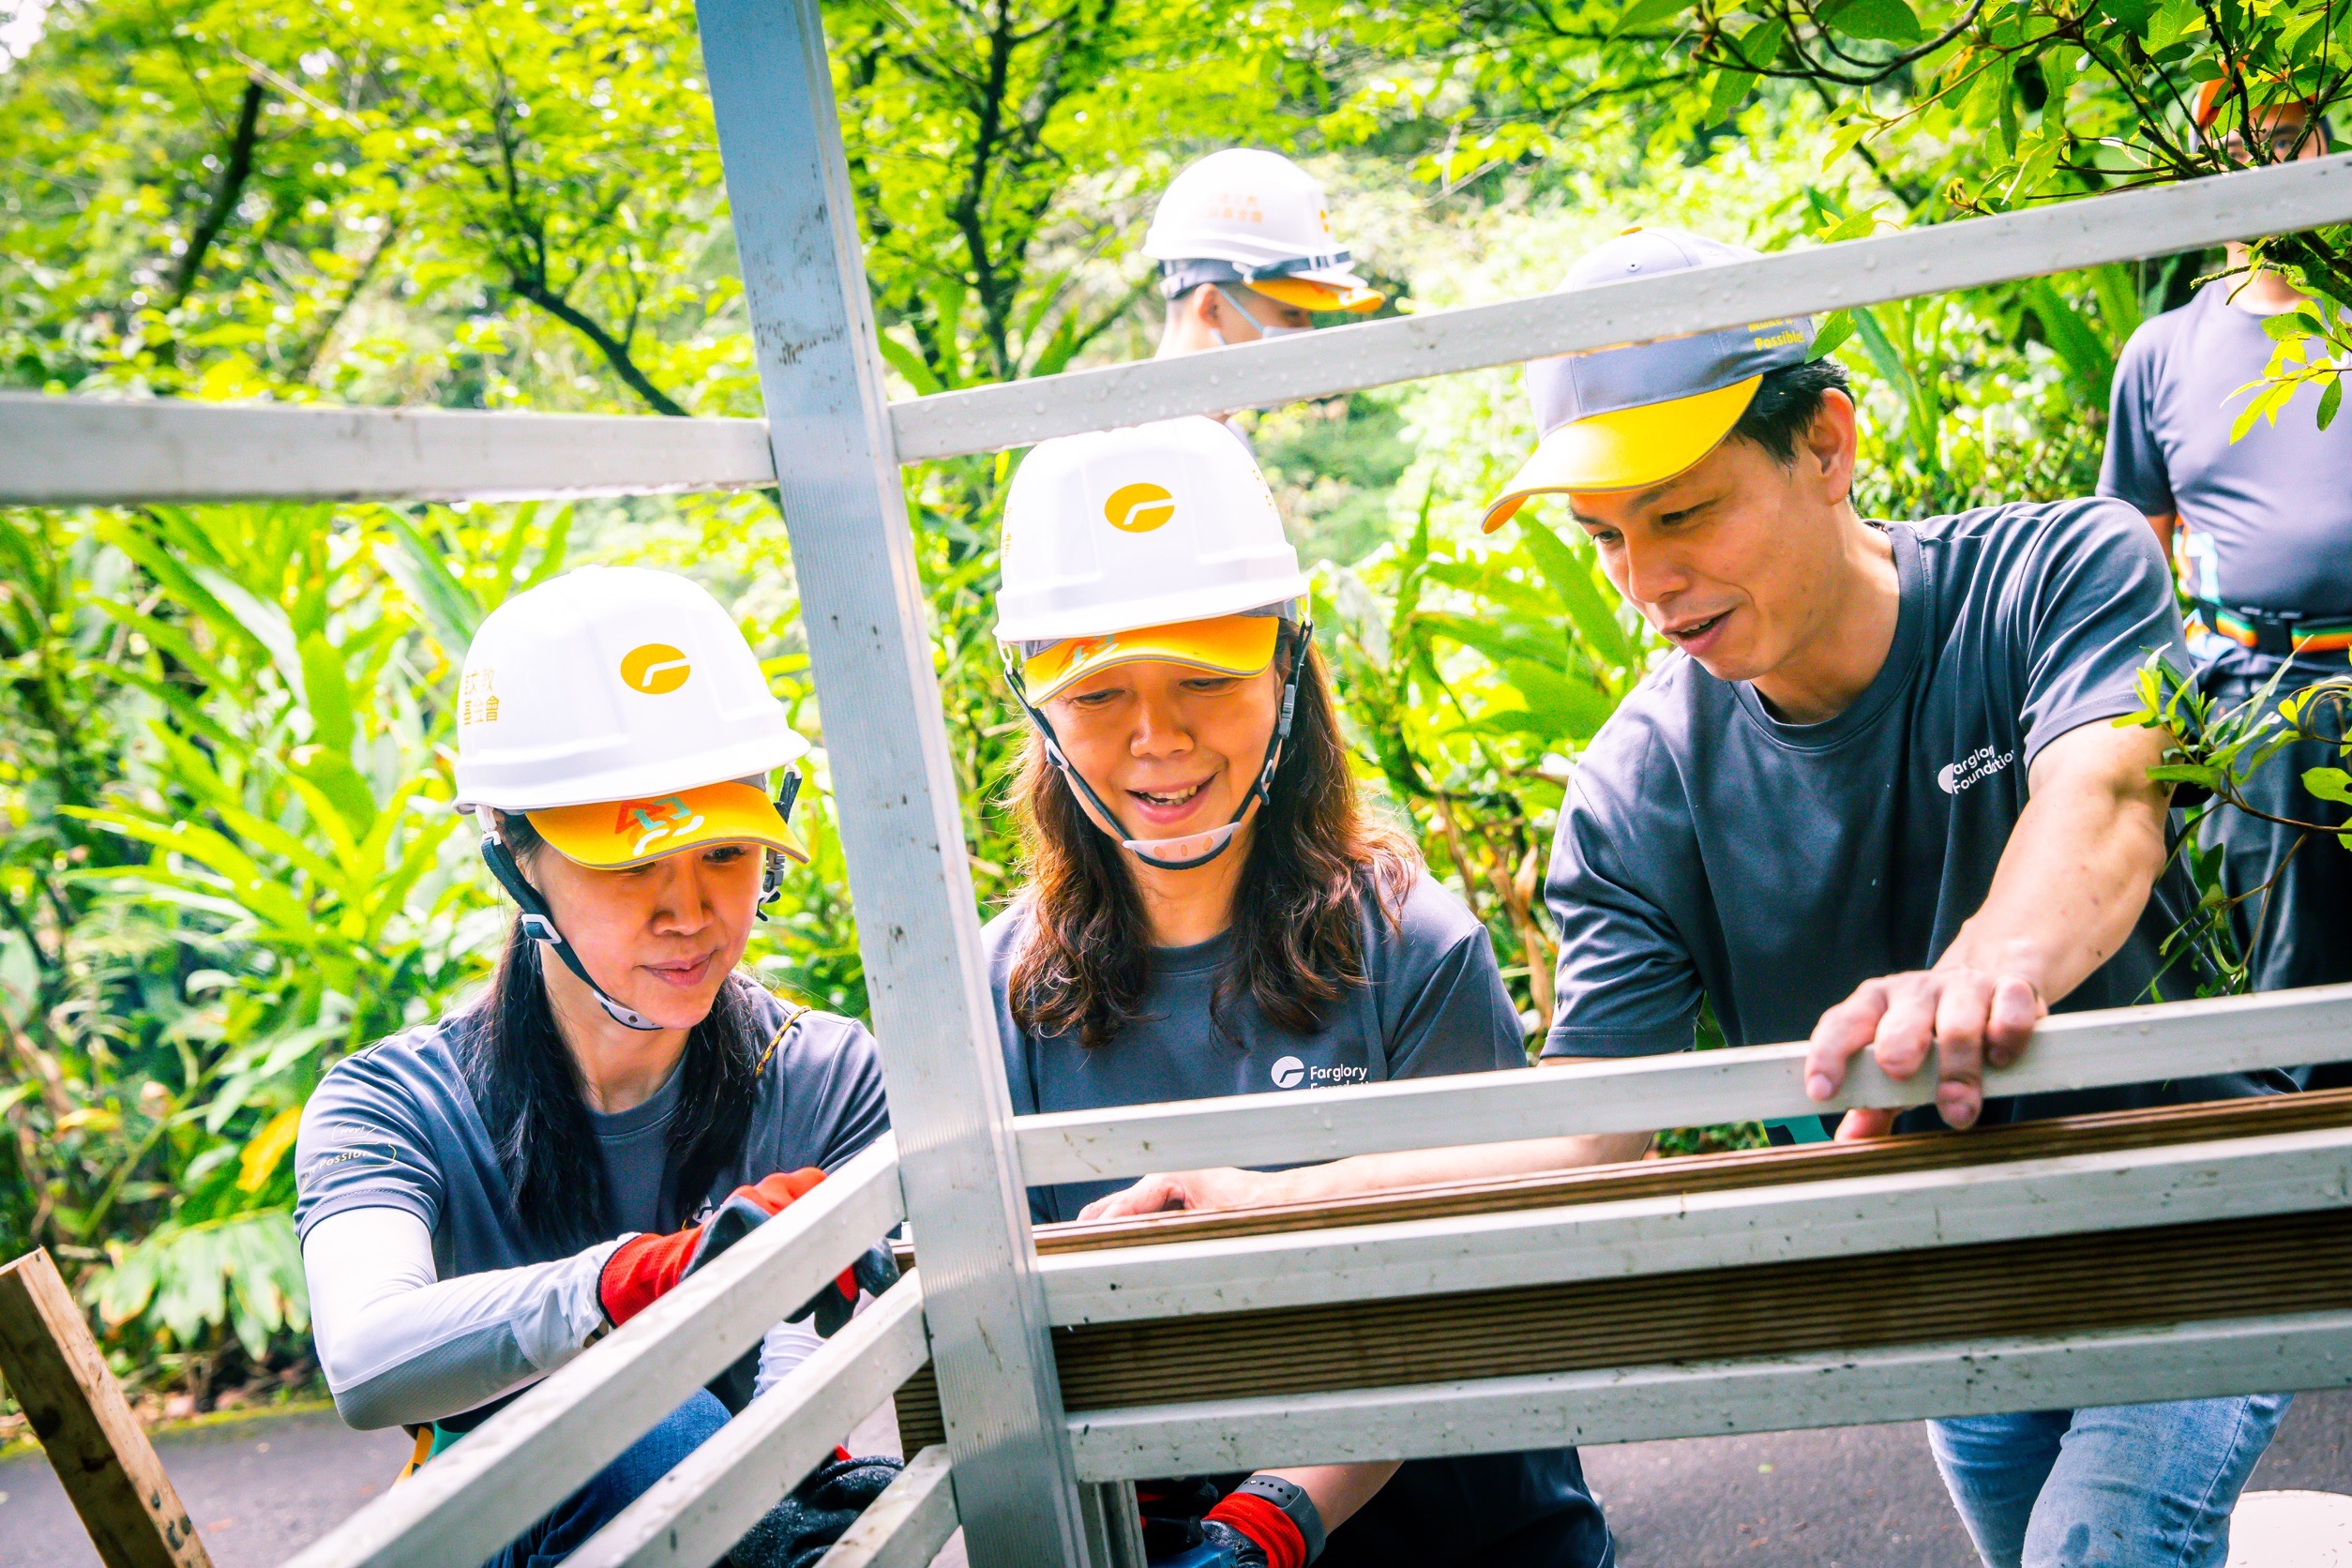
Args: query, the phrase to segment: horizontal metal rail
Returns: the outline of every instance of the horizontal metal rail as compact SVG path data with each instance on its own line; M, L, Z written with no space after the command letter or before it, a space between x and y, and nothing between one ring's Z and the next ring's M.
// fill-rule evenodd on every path
M1272 1166L1327 1160L1360 1153L1803 1116L1828 1109L1920 1105L1933 1098L1932 1072L1896 1083L1865 1056L1857 1060L1841 1094L1826 1107L1804 1095L1802 1042L1343 1088L1306 1090L1016 1118L1015 1128L1024 1176L1034 1186L1218 1166ZM2064 1015L2045 1020L2016 1064L1983 1075L1988 1095L2038 1093L2352 1059L2352 984L2265 994Z
M719 490L776 484L765 421L205 403L176 400L128 401L0 393L0 505L91 505L242 501L479 501Z
M944 1445L933 1444L910 1459L902 1474L873 1501L819 1562L816 1568L927 1568L957 1527L948 1453Z
M441 1568L482 1561L584 1482L903 1219L894 1139L886 1134L801 1199L581 1356L543 1380L429 1465L293 1559L287 1568Z
M2137 191L2087 199L1585 290L1320 330L1306 336L937 395L892 406L898 455L904 462L1025 445L1045 438L1184 415L1259 407L1562 354L1975 287L2352 219L2352 154Z
M1040 1260L1051 1320L1062 1325L1454 1293L1470 1281L1486 1289L1956 1245L2139 1225L2176 1225L2352 1205L2352 1127L2162 1147L1522 1211L1057 1255Z
M1664 278L1338 327L1297 338L934 395L890 406L901 462L1025 445L1054 435L1335 394L1558 354L1952 291L2352 219L2352 154L1819 247ZM731 489L775 484L765 422L119 401L0 394L0 505L254 499L485 500Z
M783 1495L810 1473L852 1427L890 1396L927 1358L919 1272L908 1275L641 1496L565 1560L574 1568L706 1568L723 1556Z
M1070 1422L1077 1465L1082 1481L1252 1470L1262 1466L1380 1460L1867 1424L1934 1417L2214 1397L2254 1390L2302 1391L2352 1385L2352 1312L2323 1312L2121 1332L1966 1342L1742 1361L1697 1363L1327 1394L1100 1410Z

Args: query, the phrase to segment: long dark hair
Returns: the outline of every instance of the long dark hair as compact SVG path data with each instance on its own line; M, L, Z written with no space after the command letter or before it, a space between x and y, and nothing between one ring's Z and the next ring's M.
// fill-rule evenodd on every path
M470 1085L505 1176L513 1218L532 1240L558 1254L576 1250L614 1234L600 1159L575 1059L558 1033L545 988L539 944L523 934L519 920L510 931L488 991L473 1009L464 1059ZM674 1193L689 1208L740 1150L746 1135L765 1041L757 982L738 972L722 983L709 1013L686 1036L677 1108L668 1129ZM518 862L527 863L543 842L522 816L504 816L501 830Z
M1326 1009L1364 984L1363 900L1371 897L1393 922L1420 870L1418 853L1400 831L1364 811L1351 777L1325 664L1311 649L1299 686L1292 731L1267 797L1259 807L1235 899L1230 957L1213 996L1213 1019L1225 1033L1229 1004L1245 993L1274 1024L1296 1034L1319 1031ZM1085 1049L1107 1048L1139 1011L1149 979L1147 918L1119 846L1095 826L1033 731L1012 790L1031 885L1022 897L1031 922L1009 981L1009 1004L1016 1022L1031 1034L1076 1033ZM1290 657L1298 656L1294 634L1285 636Z

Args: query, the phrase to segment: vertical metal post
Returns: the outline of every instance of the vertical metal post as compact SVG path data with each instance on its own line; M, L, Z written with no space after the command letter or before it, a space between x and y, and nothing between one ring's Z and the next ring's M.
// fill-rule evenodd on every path
M1087 1537L1044 1311L957 804L817 0L700 0L701 37L781 493L792 546L912 1225L918 1245L957 1503L973 1561L985 1568L1088 1567Z

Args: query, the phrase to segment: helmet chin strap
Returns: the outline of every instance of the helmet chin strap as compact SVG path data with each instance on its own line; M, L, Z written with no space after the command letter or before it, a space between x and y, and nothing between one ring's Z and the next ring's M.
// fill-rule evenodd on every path
M490 872L518 906L524 935L550 947L563 963L590 990L604 1012L615 1022L636 1032L652 1033L665 1028L614 999L590 975L572 945L563 935L541 894L524 878L498 827L494 809L477 807L477 818L484 830L479 851ZM758 913L761 919L780 890L782 856L768 851ZM787 822L801 782L797 770L788 770L776 801L778 812Z
M1095 826L1147 864L1166 870L1189 870L1213 863L1229 847L1253 806L1267 797L1293 723L1298 685L1314 635L1311 622L1302 622L1281 697L1278 719L1262 764L1229 822L1215 828L1163 839L1123 838L1114 831L1120 821L1065 755L1048 720L1027 698L1017 671L1008 666L1017 698L1040 732L1049 758L1092 807Z

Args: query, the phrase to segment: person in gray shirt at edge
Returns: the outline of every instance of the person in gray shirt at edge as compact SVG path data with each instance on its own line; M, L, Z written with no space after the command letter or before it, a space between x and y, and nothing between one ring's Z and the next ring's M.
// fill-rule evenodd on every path
M1856 411L1840 369L1811 358L1812 323L1795 320L1531 363L1527 375L1542 444L1486 517L1498 528L1532 494L1562 493L1607 576L1671 648L1584 752L1562 806L1546 891L1561 941L1546 1063L1690 1049L1703 996L1735 1046L1808 1037L1807 1092L1826 1101L1864 1049L1898 1079L1936 1063L1935 1112L1951 1125L2285 1091L2284 1074L2226 1075L2008 1102L1983 1100L1981 1067L2012 1063L2045 1013L2190 995L2194 984L2157 951L2192 899L2166 855L2167 789L2148 783L2162 736L2110 722L2138 709L2134 675L2151 651L2186 658L2164 562L2142 517L2113 500L2013 505L1915 522L1868 522L1855 511ZM2284 1395L1930 1422L1931 1447L1979 1552L1993 1568L2088 1563L2222 1568L2229 1512L2289 1402ZM1358 1157L1275 1177L1151 1178L1235 1205L1529 1170L1593 1158L1592 1139ZM1632 231L1577 261L1568 289L1734 261L1755 253L1668 230ZM1838 1138L1894 1131L1893 1112L1849 1111Z
M2229 275L2206 283L2190 304L2145 322L2125 345L2114 377L2109 443L2098 489L2145 513L2177 568L2194 608L2190 644L2203 689L2221 705L2240 707L2278 675L2274 701L2328 676L2344 677L2352 640L2352 417L2318 428L2314 385L2233 441L2232 427L2274 349L2264 320L2293 309L2305 297L2276 270L2249 271L2250 248L2229 246ZM2332 833L2308 833L2223 806L2206 818L2201 836L2222 851L2224 885L2239 899L2232 922L2257 991L2352 981L2352 852ZM2352 811L2314 796L2300 782L2309 768L2342 765L2334 747L2316 740L2285 746L2248 780L2248 803L2269 815L2342 828ZM2256 99L2257 125L2277 161L2323 156L2326 133L2302 101L2265 104ZM2206 134L2238 97L2214 81L2199 95L2197 119ZM2352 1083L2343 1067L2320 1067L2313 1083ZM2231 129L2224 143L2244 162L2243 131Z

